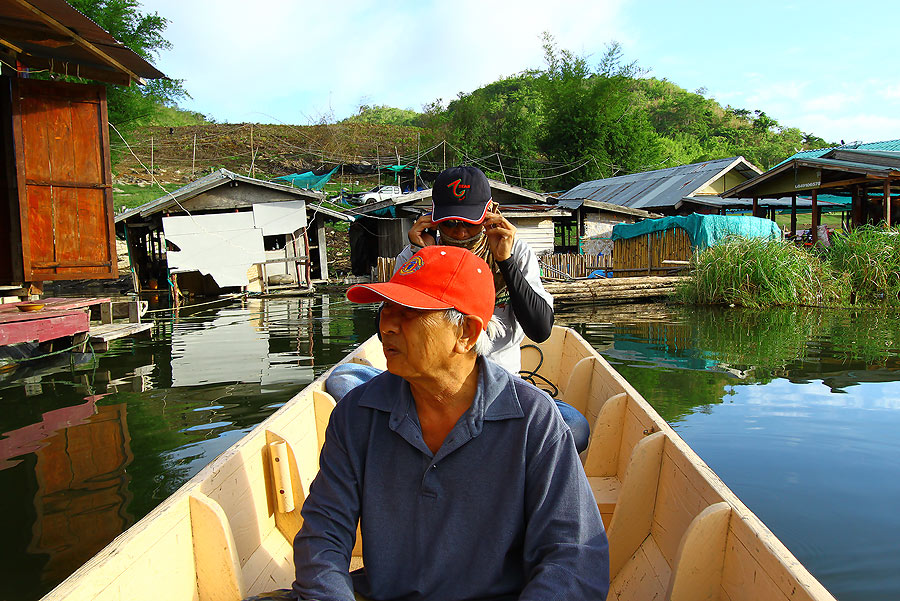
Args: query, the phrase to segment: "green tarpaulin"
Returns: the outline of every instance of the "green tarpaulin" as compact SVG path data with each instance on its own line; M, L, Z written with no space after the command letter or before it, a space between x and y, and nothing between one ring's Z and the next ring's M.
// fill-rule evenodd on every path
M613 227L612 240L633 238L649 233L663 231L676 227L682 228L687 232L693 246L702 250L719 242L729 236L735 235L749 238L762 237L777 239L781 238L781 231L775 222L767 219L745 216L700 215L695 213L687 216L678 216L649 219L633 224L618 224Z
M273 178L273 182L284 182L289 184L294 187L315 190L321 190L330 179L333 174L337 171L338 167L336 167L329 172L323 175L316 175L311 171L299 174L294 174Z

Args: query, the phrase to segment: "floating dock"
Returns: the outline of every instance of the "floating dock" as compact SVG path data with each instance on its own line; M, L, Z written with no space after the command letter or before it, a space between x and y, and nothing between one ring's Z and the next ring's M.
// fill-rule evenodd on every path
M140 322L140 306L135 302L129 309L129 323L113 323L113 301L109 298L47 298L36 301L26 301L10 303L0 305L0 346L31 342L42 343L64 338L72 337L74 344L90 341L95 351L107 350L109 340L130 336L148 331L152 324ZM99 324L91 324L91 308L96 308L99 314ZM20 307L30 305L38 308L24 312Z

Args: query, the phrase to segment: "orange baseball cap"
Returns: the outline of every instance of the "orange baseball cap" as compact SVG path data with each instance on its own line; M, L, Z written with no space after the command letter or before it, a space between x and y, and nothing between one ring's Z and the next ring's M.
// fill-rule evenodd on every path
M486 329L494 310L495 294L493 277L490 268L483 259L463 248L433 245L424 248L415 254L400 267L388 282L355 285L347 290L347 298L354 303L372 303L387 300L409 308L425 310L440 310L454 308L464 314L479 317L482 321L482 329Z

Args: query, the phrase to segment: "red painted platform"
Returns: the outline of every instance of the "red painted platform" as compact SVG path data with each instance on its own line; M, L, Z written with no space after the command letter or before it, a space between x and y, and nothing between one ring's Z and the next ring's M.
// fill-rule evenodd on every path
M90 327L90 316L88 311L91 306L110 302L110 298L49 298L36 301L45 305L41 310L32 312L21 312L16 307L19 303L0 304L0 345L7 345L25 342L41 342L69 336L88 331Z

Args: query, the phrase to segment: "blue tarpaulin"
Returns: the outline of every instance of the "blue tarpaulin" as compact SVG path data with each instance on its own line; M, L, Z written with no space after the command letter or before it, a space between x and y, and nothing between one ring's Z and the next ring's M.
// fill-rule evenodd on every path
M690 215L649 219L633 224L618 224L613 227L612 240L633 238L649 233L663 231L676 227L682 228L687 232L693 246L701 250L714 245L729 236L754 237L763 237L775 239L781 238L781 231L775 222L767 219L745 216L700 215L695 213Z
M294 187L315 190L321 190L331 177L337 171L339 165L326 174L317 176L311 171L299 174L293 174L277 177L271 181L287 183Z

